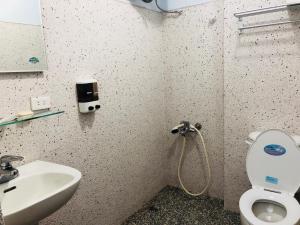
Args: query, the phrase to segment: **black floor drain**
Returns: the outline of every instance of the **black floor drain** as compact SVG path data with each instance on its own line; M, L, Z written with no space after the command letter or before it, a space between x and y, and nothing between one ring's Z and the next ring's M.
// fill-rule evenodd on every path
M155 206L149 206L148 209L149 211L156 212L160 210Z

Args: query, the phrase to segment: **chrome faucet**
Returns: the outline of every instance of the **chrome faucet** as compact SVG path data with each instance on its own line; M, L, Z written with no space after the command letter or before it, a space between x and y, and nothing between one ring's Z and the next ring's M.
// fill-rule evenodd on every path
M19 171L15 168L13 167L11 163L15 161L22 161L24 158L20 156L5 155L1 157L0 158L0 184L2 184L14 179L19 175Z
M196 129L199 131L202 129L202 125L200 123L196 123L195 126L192 126L189 121L182 121L178 126L174 127L171 131L172 134L176 134L178 133L183 136L184 136L189 133L192 132L196 132L195 128Z

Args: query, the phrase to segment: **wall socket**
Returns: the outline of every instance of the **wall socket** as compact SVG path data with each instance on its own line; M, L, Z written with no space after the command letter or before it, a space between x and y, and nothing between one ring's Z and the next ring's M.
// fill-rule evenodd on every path
M42 96L38 97L31 97L31 110L34 111L47 109L51 108L51 100L49 96Z

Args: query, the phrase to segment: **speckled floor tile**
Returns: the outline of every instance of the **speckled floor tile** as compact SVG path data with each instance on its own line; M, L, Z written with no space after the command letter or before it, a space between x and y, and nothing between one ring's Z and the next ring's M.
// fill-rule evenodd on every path
M224 205L222 200L206 197L190 197L178 188L168 186L161 191L160 191L156 197L144 205L144 207L126 220L122 225L240 225L240 219L238 214L226 211L224 211Z

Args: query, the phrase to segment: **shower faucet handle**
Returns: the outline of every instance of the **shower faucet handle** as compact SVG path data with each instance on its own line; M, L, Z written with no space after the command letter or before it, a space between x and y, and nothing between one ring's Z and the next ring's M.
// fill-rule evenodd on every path
M196 129L200 131L202 128L202 124L200 123L196 123L195 126Z

